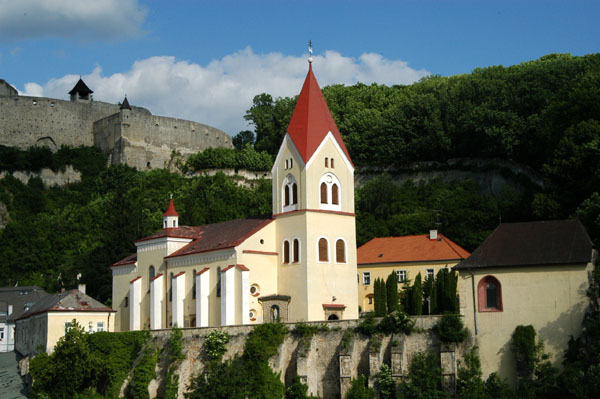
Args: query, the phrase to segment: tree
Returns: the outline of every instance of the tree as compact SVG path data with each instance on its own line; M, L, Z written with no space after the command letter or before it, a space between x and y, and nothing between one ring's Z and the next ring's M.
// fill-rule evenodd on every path
M234 146L237 150L240 150L246 146L253 146L255 139L253 132L248 130L241 131L232 138L232 142Z
M422 300L423 296L422 284L422 280L420 272L419 272L416 277L412 287L410 295L411 295L410 303L411 307L408 314L415 315L422 315L422 308L423 304Z
M378 317L384 317L387 313L387 295L385 282L380 278L376 278L374 284L374 301L375 315Z
M347 393L346 399L375 399L375 393L372 389L367 386L367 379L364 375L360 375L357 379L352 379L351 387Z
M397 272L393 271L387 278L386 283L387 309L387 313L391 313L397 310L399 305L398 286L398 277Z

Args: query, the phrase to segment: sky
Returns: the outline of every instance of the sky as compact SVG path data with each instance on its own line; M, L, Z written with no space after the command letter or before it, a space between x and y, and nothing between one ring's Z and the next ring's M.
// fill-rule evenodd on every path
M319 0L209 1L195 0L0 0L0 78L10 83L23 95L68 99L68 92L81 76L94 93L94 100L118 103L126 94L130 104L147 108L154 114L197 121L223 130L232 135L251 127L243 117L256 94L268 93L275 97L295 96L299 93L308 68L308 40L313 42L313 69L321 87L333 84L409 84L431 74L446 76L468 73L479 67L519 64L552 53L569 53L580 56L600 51L600 1L519 0L389 1Z

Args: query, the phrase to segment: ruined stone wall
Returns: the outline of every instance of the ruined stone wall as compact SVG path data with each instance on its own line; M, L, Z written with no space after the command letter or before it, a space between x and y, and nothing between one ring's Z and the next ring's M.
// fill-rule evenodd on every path
M0 96L0 144L24 149L37 144L43 144L55 150L62 145L78 146L82 145L93 146L93 133L92 128L94 121L115 113L119 111L118 105L94 101L87 103L75 102L39 97L17 96Z
M291 334L287 335L277 354L270 359L270 365L275 372L281 374L281 380L287 385L292 383L297 375L309 388L309 394L317 395L323 399L343 397L352 380L362 374L369 377L369 384L373 386L376 374L383 363L391 365L394 377L399 380L407 373L410 360L415 353L422 351L431 351L440 355L445 380L449 380L449 389L455 381L456 367L456 358L462 356L462 348L442 348L433 327L439 320L439 316L423 316L414 318L416 322L415 331L409 335L400 334L382 337L380 346L372 347L368 337L353 332L358 324L358 320L326 321L329 331L317 333L308 340ZM252 330L252 326L231 326L218 328L189 328L183 329L184 352L186 357L176 372L179 376L179 397L183 397L185 391L193 378L203 371L205 357L203 346L205 337L214 330L226 331L230 336L224 361L242 353L247 335ZM163 364L158 371L158 378L150 383L151 398L159 391L163 381L167 366ZM166 343L170 335L170 330L151 331L153 339ZM294 325L290 323L288 327L293 331ZM347 343L343 344L345 335Z
M222 147L233 148L231 137L221 130L196 122L180 119L149 115L134 110L124 110L119 114L97 121L94 125L94 144L110 157L113 164L124 163L142 170L148 168L168 168L174 150L185 157L211 147Z

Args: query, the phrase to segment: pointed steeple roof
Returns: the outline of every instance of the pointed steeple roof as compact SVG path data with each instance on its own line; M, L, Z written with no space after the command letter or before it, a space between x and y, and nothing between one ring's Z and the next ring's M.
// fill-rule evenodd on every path
M166 211L163 215L163 217L172 216L176 216L178 217L179 215L175 209L174 203L172 197L169 202L169 203L168 207Z
M93 91L85 84L81 78L79 80L73 88L68 94L72 95L78 93L81 95L85 95L93 93Z
M350 162L352 163L350 156L328 107L324 97L315 77L312 70L312 63L310 63L308 72L287 130L291 138L305 163L307 163L326 136L330 131Z
M120 109L122 110L124 109L131 110L131 107L128 101L126 95L125 97L122 104L120 105Z

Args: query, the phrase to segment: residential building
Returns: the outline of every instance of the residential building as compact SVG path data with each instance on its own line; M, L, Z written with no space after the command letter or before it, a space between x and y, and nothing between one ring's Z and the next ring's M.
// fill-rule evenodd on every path
M48 295L43 289L35 286L24 286L20 287L6 287L0 288L0 352L14 351L15 324L14 320L19 317L42 298Z
M537 222L500 224L491 234L468 258L453 268L459 272L459 287L460 309L467 327L472 331L475 343L479 348L483 373L487 375L497 371L501 377L513 379L515 375L514 357L511 350L511 337L517 325L532 325L542 339L554 365L560 367L570 338L580 336L583 318L589 302L586 296L590 275L597 258L597 252L582 224L577 220L558 220Z
M374 238L357 249L358 269L357 281L358 285L358 302L364 312L374 310L374 296L373 282L378 278L385 280L393 272L397 273L399 282L399 290L406 281L414 281L415 277L420 273L423 280L435 276L440 269L452 267L469 256L468 252L436 230L431 230L429 234L394 237L380 237Z

